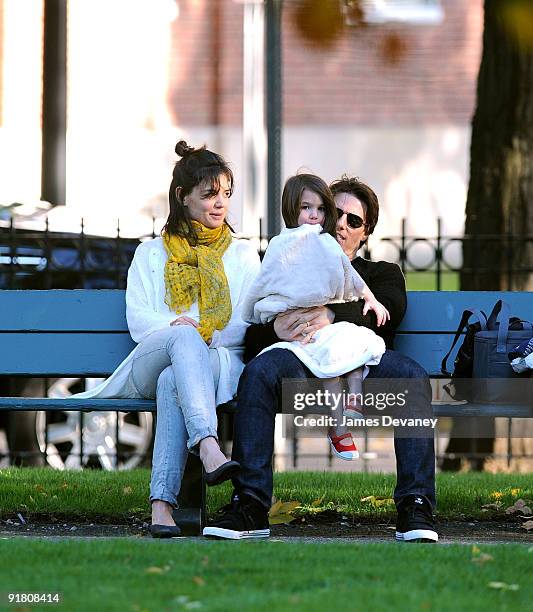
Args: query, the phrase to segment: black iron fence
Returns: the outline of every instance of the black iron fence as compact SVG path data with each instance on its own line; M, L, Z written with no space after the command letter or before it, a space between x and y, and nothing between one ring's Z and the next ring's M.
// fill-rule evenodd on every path
M121 237L120 224L117 224L116 235L111 237L89 235L85 233L82 218L79 233L50 231L46 220L44 230L40 231L17 227L12 219L8 227L0 227L0 288L8 289L95 288L125 288L128 269L135 250L139 243L139 239ZM152 233L142 237L154 237L156 233Z
M125 288L128 268L139 240L156 237L156 220L152 220L152 226L146 234L137 238L122 237L118 221L115 236L97 236L84 233L84 219L80 219L80 232L60 232L50 231L46 220L43 231L18 227L14 220L0 228L0 288ZM533 251L531 261L523 257L518 259L517 254L525 252L525 248L533 245L533 235L517 237L511 234L476 236L451 236L442 234L442 219L436 218L434 236L416 236L407 232L407 219L402 219L399 234L376 239L372 237L363 249L362 256L368 259L384 259L398 264L410 280L421 274L428 289L441 290L451 286L458 289L458 274L494 274L493 261L488 261L482 255L486 249L499 252L500 274L504 282L502 289L512 289L518 279L533 273ZM264 223L260 219L257 236L242 236L256 240L261 258L271 237L264 233ZM463 261L463 252L468 244L472 255L467 268Z
M442 232L443 223L441 218L435 218L435 233L429 236L419 236L408 232L408 219L402 218L398 234L378 238L370 237L369 242L364 246L361 254L364 258L372 260L382 259L398 264L404 273L415 289L421 288L431 290L459 289L459 274L495 279L495 274L499 275L500 289L505 290L512 290L521 282L527 281L533 272L533 235L517 236L511 232L479 236L475 235L447 235ZM261 245L266 245L271 237L261 232L263 226L260 221L260 239ZM464 253L468 249L469 253L468 263L464 259ZM497 253L498 257L487 257L487 253ZM493 266L496 259L498 264L498 270ZM264 248L259 250L262 257Z

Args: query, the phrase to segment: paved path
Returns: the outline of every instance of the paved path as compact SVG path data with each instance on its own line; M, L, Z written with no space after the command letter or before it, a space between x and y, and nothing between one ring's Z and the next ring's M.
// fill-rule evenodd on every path
M68 539L131 539L158 544L171 544L187 541L194 541L200 544L211 540L200 537L192 537L167 540L154 540L147 533L145 524L116 525L94 524L22 524L14 522L7 523L3 520L0 525L0 539L21 538L40 538L52 541L60 541ZM283 542L307 544L308 543L334 543L338 544L369 543L395 543L394 537L395 527L390 524L363 524L351 525L328 524L324 525L279 525L273 527L269 543ZM444 522L438 526L441 545L456 543L468 545L477 544L518 543L533 547L533 533L520 529L519 523L459 522Z

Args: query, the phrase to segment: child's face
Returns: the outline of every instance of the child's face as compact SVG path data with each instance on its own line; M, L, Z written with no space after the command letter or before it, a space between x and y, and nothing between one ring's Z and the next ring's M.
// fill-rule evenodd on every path
M301 199L299 216L298 217L298 226L305 224L318 224L323 225L325 218L325 207L320 196L314 192L308 189L304 189Z

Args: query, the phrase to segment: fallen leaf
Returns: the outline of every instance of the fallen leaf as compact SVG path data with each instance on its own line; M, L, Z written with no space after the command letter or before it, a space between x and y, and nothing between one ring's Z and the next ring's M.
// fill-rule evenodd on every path
M278 513L283 503L281 500L277 500L271 507L269 513L269 515L272 515Z
M368 496L359 500L364 503L369 503L375 508L383 507L389 505L394 505L394 499L383 496Z
M123 494L126 495L130 495L132 492L132 488L131 486L127 486L123 488Z
M145 569L145 573L152 574L160 574L165 573L169 571L170 567L169 565L166 565L162 567L155 566L151 566Z
M515 591L519 590L519 585L517 584L508 584L504 582L489 582L487 587L500 590L504 590Z
M192 581L199 586L204 586L205 584L205 580L200 576L193 576Z
M494 503L485 504L481 506L482 512L486 512L490 510L492 510L499 511L502 507L502 502L498 501Z
M521 526L522 528L527 530L528 531L532 530L533 528L533 520L528 520Z
M278 500L271 508L269 512L269 523L273 525L278 524L284 524L293 521L295 517L292 514L296 508L301 507L301 503L297 501L283 502Z
M475 556L472 558L472 562L479 564L483 564L490 561L492 561L495 559L490 554L484 553L480 553L479 555Z
M207 567L209 563L209 557L205 556L202 560L201 562L204 567Z

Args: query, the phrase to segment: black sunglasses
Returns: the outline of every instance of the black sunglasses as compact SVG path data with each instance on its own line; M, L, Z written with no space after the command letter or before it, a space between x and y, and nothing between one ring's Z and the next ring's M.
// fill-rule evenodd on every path
M346 213L342 210L336 207L337 214L339 220L345 213L347 216L347 224L353 229L357 229L363 226L366 226L366 224L361 217L353 213Z

